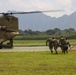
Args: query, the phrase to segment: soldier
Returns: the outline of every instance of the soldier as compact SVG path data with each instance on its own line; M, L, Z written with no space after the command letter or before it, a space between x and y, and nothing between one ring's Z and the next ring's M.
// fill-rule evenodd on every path
M48 41L49 43L49 48L51 51L52 54L53 52L53 47L56 53L57 54L58 54L57 50L58 46L58 41L53 37L51 38L49 38L46 42L46 46Z
M59 41L59 45L61 48L63 54L63 47L65 39L62 35Z
M52 54L53 52L52 48L53 50L52 39L53 38L48 38L46 41L46 45L47 47L47 42L49 42L49 48L51 51Z
M53 47L56 53L57 54L58 54L57 49L59 45L57 40L53 37L52 36L52 41Z
M68 40L66 39L68 38L65 38L64 43L62 47L63 50L62 50L65 55L65 52L69 53L68 52L68 48L71 46Z
M59 43L61 46L64 42L65 39L62 35L59 41Z

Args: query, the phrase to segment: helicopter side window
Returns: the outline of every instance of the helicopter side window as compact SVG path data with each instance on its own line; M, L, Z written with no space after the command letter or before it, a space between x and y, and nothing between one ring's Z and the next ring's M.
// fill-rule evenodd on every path
M14 18L12 18L12 21L16 21L16 19Z
M6 17L4 19L9 22L10 20L10 18Z
M6 19L9 23L10 19L6 17Z
M5 26L0 26L0 30L6 30L8 28Z

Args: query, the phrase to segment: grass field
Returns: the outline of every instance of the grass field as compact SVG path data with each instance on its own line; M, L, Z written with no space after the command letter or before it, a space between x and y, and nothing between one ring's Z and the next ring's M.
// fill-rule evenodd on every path
M48 51L46 52L20 52L14 53L16 52L4 53L0 53L0 75L76 75L76 51L69 51L69 53L67 54L62 54L61 51L58 55L54 54L50 54L50 52Z
M39 46L46 45L46 40L14 40L14 46ZM76 40L74 38L73 40L69 40L70 44L76 44Z
M46 40L14 40L14 46L39 46L46 45Z

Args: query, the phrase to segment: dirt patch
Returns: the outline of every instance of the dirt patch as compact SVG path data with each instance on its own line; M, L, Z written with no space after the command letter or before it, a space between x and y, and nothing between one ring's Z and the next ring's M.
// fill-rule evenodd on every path
M71 45L73 46L69 49L72 50L76 50L76 45Z

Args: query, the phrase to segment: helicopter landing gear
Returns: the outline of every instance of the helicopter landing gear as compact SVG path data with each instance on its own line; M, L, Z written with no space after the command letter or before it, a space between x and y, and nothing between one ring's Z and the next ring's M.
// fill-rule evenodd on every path
M0 45L0 49L5 48L13 48L13 39L10 39L8 43L5 44L4 42L8 40L6 40L1 42Z
M0 44L0 49L2 49L2 44Z
M8 43L7 44L9 48L13 48L13 39L8 40L11 42Z

